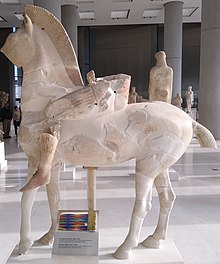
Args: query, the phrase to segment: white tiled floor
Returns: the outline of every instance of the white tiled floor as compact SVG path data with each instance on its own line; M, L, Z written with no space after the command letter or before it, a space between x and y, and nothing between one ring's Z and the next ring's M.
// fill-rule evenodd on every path
M172 239L179 251L186 264L220 264L220 150L201 149L194 139L184 156L172 167L179 173L179 181L173 181L173 185L177 198L171 216L168 232L168 237ZM102 168L97 171L97 208L100 212L100 253L102 253L100 263L137 263L134 259L128 262L114 261L110 255L122 241L127 232L129 221L134 199L134 170L133 163L131 162L116 167ZM0 264L9 256L16 246L19 239L20 209L20 201L21 195L18 191L24 184L27 166L27 161L15 138L5 140L6 156L8 163L7 169L0 172ZM86 209L87 205L86 198L86 172L78 167L76 171L77 181L61 180L61 209ZM46 198L45 188L43 186L37 194L32 215L33 237L36 239L49 229L49 211ZM158 210L159 206L155 191L154 192L152 209L145 220L141 235L142 239L150 234L153 230L157 221ZM36 253L34 262L24 258L17 258L16 249L7 263L49 263ZM143 259L140 263L145 264L148 256L147 249L143 249L144 253ZM72 169L68 165L66 169ZM171 263L164 260L164 263ZM62 261L58 263L66 263Z

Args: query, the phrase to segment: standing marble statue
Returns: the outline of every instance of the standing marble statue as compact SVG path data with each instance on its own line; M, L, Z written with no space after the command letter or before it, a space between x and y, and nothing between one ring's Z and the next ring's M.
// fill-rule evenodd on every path
M216 147L216 143L210 131L195 121L183 111L169 104L162 102L150 102L127 105L130 82L130 75L120 74L104 77L100 80L91 73L88 86L84 86L74 49L66 32L58 19L45 9L31 5L25 5L24 12L25 13L23 26L15 32L10 34L1 50L15 65L23 67L24 75L22 87L22 118L19 136L19 142L28 159L27 185L22 188L20 240L19 245L19 253L24 254L34 243L30 236L31 226L31 211L36 193L40 185L46 185L47 195L49 203L51 216L51 227L38 241L39 244L49 244L53 242L54 234L57 224L60 197L59 184L59 177L61 166L63 162L81 166L98 167L116 164L132 159L136 159L135 176L135 191L136 195L128 233L120 247L115 251L114 256L119 259L128 259L132 254L132 249L138 245L142 225L145 217L151 208L153 184L155 185L160 202L160 211L157 225L152 234L146 237L142 243L145 247L158 248L161 240L166 238L168 223L175 197L169 178L169 169L182 155L190 144L193 133L197 136L201 145L207 147ZM155 88L156 93L152 93L152 97L164 101L169 101L171 97L172 70L166 65L164 52L158 52L157 57L157 66L152 71L151 88Z
M160 51L155 54L156 62L156 64L150 71L149 94L149 100L152 101L161 101L171 103L172 94L173 78L173 71L171 67L167 66L166 59L166 55L164 51Z
M94 70L92 70L88 72L86 76L87 78L88 83L91 84L95 84L96 83L96 79Z
M178 92L175 98L174 96L171 101L171 104L181 109L182 109L182 98L180 94Z
M186 93L187 110L187 113L191 113L191 107L193 106L194 100L194 93L192 89L192 86L188 86Z
M129 104L133 103L137 103L137 99L138 93L136 91L136 87L134 86L132 87L131 88L129 94L128 102Z
M149 100L145 98L141 95L137 95L136 101L138 102L136 103L149 102Z

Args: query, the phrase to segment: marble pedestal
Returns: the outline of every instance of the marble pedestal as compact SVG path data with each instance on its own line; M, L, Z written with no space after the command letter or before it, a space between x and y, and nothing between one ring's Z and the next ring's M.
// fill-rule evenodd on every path
M108 247L106 248L101 246L99 250L99 256L69 256L61 255L63 256L55 255L51 255L52 246L40 246L42 247L33 246L26 255L18 255L18 250L19 249L15 248L7 262L7 264L25 263L32 264L71 264L75 263L86 264L141 264L183 264L184 262L181 256L172 239L167 239L166 241L162 241L161 248L159 249L149 249L145 248L141 245L134 249L132 258L128 260L121 260L115 259L112 255L114 246L113 245L115 240L111 240L112 247Z
M75 167L71 167L71 169L67 169L66 166L66 164L64 163L61 170L60 175L60 179L63 180L71 180L75 181L76 177L75 171Z
M5 160L5 153L4 142L0 142L0 170L1 170L5 167L7 166L7 160Z

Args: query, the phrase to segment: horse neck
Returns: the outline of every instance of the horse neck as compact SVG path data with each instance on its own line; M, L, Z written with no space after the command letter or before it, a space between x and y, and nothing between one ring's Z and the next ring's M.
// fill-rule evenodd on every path
M55 83L62 86L73 86L73 85L66 71L62 61L57 51L52 42L45 32L35 26L34 30L33 41L34 46L32 47L34 50L34 54L28 63L23 65L24 77L24 84L31 82L39 82L39 81Z

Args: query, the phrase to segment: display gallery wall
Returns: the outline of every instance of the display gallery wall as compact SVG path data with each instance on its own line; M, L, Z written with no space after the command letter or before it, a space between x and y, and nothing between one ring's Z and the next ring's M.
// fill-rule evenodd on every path
M79 62L83 77L91 69L95 70L97 77L118 73L126 73L132 75L132 86L136 86L138 93L146 97L147 97L147 89L149 81L149 72L156 62L154 56L155 52L159 50L163 50L163 25L146 25L133 25L113 26L79 27L78 33L79 49ZM200 23L195 23L193 24L183 24L183 59L182 72L182 90L185 90L190 84L192 86L194 91L198 92L199 88L200 38Z
M92 69L95 70L97 77L118 73L126 73L132 75L132 86L136 86L139 94L148 98L147 92L149 80L149 71L156 63L154 55L158 50L163 50L163 25L151 25L137 25L82 27L78 27L78 55L80 67L85 81L86 72ZM200 23L183 24L183 54L182 58L183 62L182 69L182 90L185 90L190 84L193 88L194 92L198 93L199 87L200 39ZM0 67L1 73L0 77L1 85L0 90L3 90L13 95L12 89L14 89L13 79L13 66L5 57L1 52L0 54ZM2 46L7 36L13 29L0 29L0 45ZM16 99L11 96L10 101L12 106Z
M14 90L14 79L13 64L5 57L3 53L0 53L0 73L1 71L0 78L0 90L3 91L4 91L10 94L10 99L9 97L10 103L10 105L14 105L15 100L14 95L13 88ZM8 35L12 32L12 28L5 28L7 29L1 28L0 33L0 47L2 47Z

